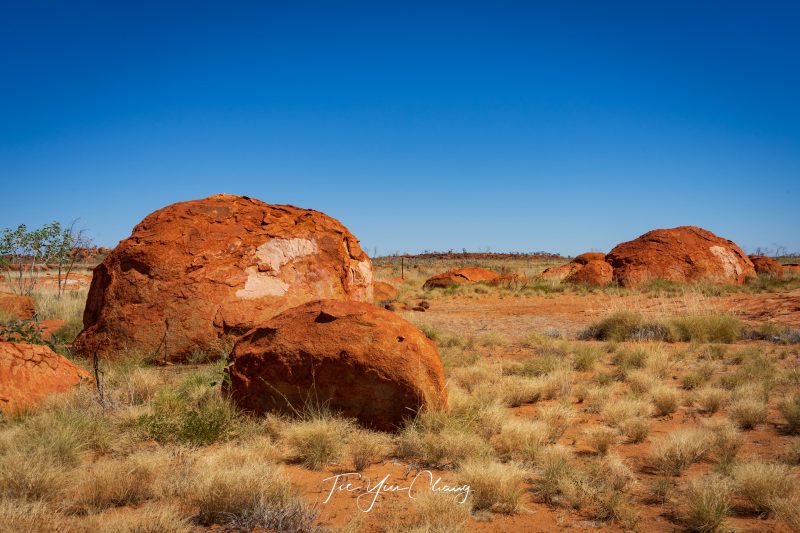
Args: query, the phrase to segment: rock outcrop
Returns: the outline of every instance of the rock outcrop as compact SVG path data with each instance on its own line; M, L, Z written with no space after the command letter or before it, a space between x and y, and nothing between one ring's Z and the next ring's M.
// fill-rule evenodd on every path
M22 343L16 343L0 341L0 411L7 415L35 405L51 394L67 391L78 384L93 381L89 373L55 352L47 346Z
M569 263L562 265L548 268L539 275L542 279L575 284L580 284L594 286L604 286L610 284L613 279L611 266L605 262L605 255L601 252L586 252L575 257Z
M613 279L613 270L610 264L602 260L589 260L578 269L563 280L568 283L598 287L606 286L612 283Z
M13 320L31 320L35 314L35 304L32 298L27 296L4 292L0 292L0 315L5 315Z
M782 279L784 274L784 266L777 261L769 257L751 255L749 257L753 264L756 272L759 275L776 278L777 279Z
M196 351L213 350L223 334L239 335L285 310L305 302L324 298L365 301L372 301L372 265L355 237L338 221L320 212L286 205L270 205L252 198L230 195L216 195L209 198L172 204L149 215L95 268L84 314L84 328L74 343L79 352L109 357L128 351L165 353L168 359L181 360Z
M377 303L391 301L395 300L398 295L398 290L392 285L388 283L380 281L373 281L373 289L374 301Z
M784 273L791 273L796 275L800 275L800 264L788 263L790 264L783 264L784 269Z
M734 242L721 238L702 228L691 226L683 226L678 228L653 230L633 240L619 244L606 256L606 261L610 263L614 271L614 278L621 286L634 287L655 279L664 279L677 282L689 282L708 281L724 283L743 284L747 278L756 275L753 263Z
M383 430L395 430L423 408L439 409L446 406L447 396L442 364L435 344L410 323L387 310L361 302L324 300L305 304L289 310L251 330L237 341L229 359L229 377L224 388L236 404L247 411L259 414L271 411L289 413L302 411L307 404L324 405L346 417L356 418L363 426Z
M478 267L463 267L452 269L443 273L438 274L428 279L423 286L424 289L443 288L458 284L470 284L480 282L491 282L499 278L500 274L490 270Z

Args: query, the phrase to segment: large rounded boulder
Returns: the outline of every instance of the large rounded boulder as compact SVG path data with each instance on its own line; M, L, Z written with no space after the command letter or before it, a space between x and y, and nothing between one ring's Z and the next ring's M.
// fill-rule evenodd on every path
M761 276L770 277L778 279L782 279L784 274L784 267L781 263L769 257L754 255L748 256L753 263L756 273Z
M605 261L605 254L601 252L586 252L575 257L568 263L558 266L547 268L540 274L540 278L553 282L563 282L594 286L604 286L612 283L612 268Z
M435 344L409 322L388 311L366 303L335 300L325 300L309 303L290 309L250 331L238 340L230 356L228 371L230 379L225 382L224 389L236 404L247 411L259 414L267 412L292 413L302 412L308 406L322 405L367 427L382 430L396 430L423 408L438 409L446 407L447 395L442 363Z
M55 393L65 392L78 384L91 382L92 378L88 372L52 350L48 346L0 341L0 411L6 415L34 406L48 396Z
M398 291L396 287L388 283L380 281L374 281L374 300L376 303L396 300L398 296Z
M498 273L490 270L478 267L464 267L453 269L433 276L426 281L423 286L424 289L445 288L453 285L464 284L471 284L479 282L490 282L495 281L502 276Z
M338 221L320 212L286 205L272 205L244 196L216 195L209 198L172 204L149 215L95 268L84 314L84 328L75 341L75 347L84 354L98 353L108 358L125 351L152 353L173 360L182 360L194 352L218 349L220 336L240 334L284 311L302 303L323 298L372 301L372 265L355 237Z
M683 226L678 228L653 230L633 240L619 244L606 256L606 260L611 264L614 270L614 278L624 287L634 287L655 279L663 279L678 282L691 282L706 281L735 284L743 284L748 277L754 277L756 273L753 264L746 254L734 242L719 237L707 230L692 226Z
M564 281L568 283L598 287L602 287L611 284L613 280L613 270L610 264L602 260L590 260L583 264L581 268L570 274Z

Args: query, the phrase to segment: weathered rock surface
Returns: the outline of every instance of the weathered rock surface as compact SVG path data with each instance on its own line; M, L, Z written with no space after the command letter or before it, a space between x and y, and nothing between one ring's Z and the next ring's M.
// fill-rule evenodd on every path
M760 275L771 277L778 279L782 279L784 274L784 267L781 263L769 257L753 255L749 257L753 264L757 274Z
M565 282L600 287L611 284L613 280L613 270L610 264L602 260L588 260L582 267L571 274L565 280Z
M240 407L255 414L273 411L290 413L303 408L307 401L325 405L347 417L353 417L366 427L393 431L423 408L442 408L446 406L447 396L442 364L435 344L410 323L387 310L361 302L325 300L305 304L289 310L257 327L240 338L233 349L229 363L229 379L224 389Z
M732 241L718 237L709 231L693 226L683 226L678 228L653 230L633 240L617 245L605 258L614 268L614 277L622 286L633 287L654 279L663 279L679 282L695 282L703 280L722 283L743 284L748 277L756 276L753 264L744 252Z
M611 282L607 274L611 270L610 266L607 268L600 263L605 263L605 254L601 252L586 252L575 257L569 263L544 270L540 275L541 278L554 281L597 286L604 286ZM582 273L582 272L588 264L593 264L590 269Z
M501 285L522 284L527 283L528 279L524 274L518 273L507 273L501 275L493 280L489 281L489 284L494 285Z
M392 285L388 283L380 281L373 281L373 287L374 301L377 303L381 302L392 301L396 299L398 295L398 290Z
M443 273L438 274L428 279L423 285L423 289L442 288L458 284L468 284L480 282L490 282L500 278L499 274L490 270L478 267L463 267L452 269Z
M324 298L372 301L372 265L355 237L338 221L320 212L286 205L270 205L252 198L230 195L216 195L209 198L172 204L149 215L95 268L84 314L84 329L75 340L75 347L83 354L97 352L106 358L130 350L148 353L162 350L165 337L169 359L180 360L197 350L211 350L223 334L240 334L287 309L308 301Z
M27 407L32 407L51 394L67 391L80 383L93 381L89 373L55 352L47 346L22 343L16 343L0 341L0 411L7 415Z
M545 269L539 276L543 279L558 282L562 281L582 268L582 265L571 261L566 264Z
M5 315L15 320L29 320L33 318L35 313L35 304L32 298L27 296L4 292L0 292L0 314Z
M571 262L584 265L592 261L605 261L605 254L601 252L586 252L575 257Z

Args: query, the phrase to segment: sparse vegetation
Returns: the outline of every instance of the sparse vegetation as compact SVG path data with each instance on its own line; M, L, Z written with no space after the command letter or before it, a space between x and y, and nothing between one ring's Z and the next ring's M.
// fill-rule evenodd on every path
M524 478L524 471L511 463L504 464L495 462L477 461L470 461L461 465L457 472L458 483L470 486L472 506L474 510L494 510L502 513L513 514L518 510L522 493L521 485Z
M731 486L729 481L719 475L709 475L701 478L689 481L686 490L685 501L687 509L683 520L690 530L700 532L712 532L719 531L723 528L724 522L730 511Z
M673 432L662 439L654 443L651 452L651 458L654 468L665 475L679 475L690 465L701 460L711 446L710 435L705 431L697 429L686 429Z
M731 315L719 314L683 316L662 320L646 319L642 314L632 311L620 311L612 314L591 326L582 333L581 337L612 341L644 341L733 343L741 337L745 327L739 319Z
M800 525L796 479L800 453L797 440L799 401L795 346L783 346L789 330L773 326L743 328L729 317L711 319L706 309L675 319L669 311L634 311L607 316L591 336L607 342L574 340L574 326L514 331L512 322L482 329L462 327L434 314L438 298L450 298L444 290L435 290L429 315L425 333L436 341L445 365L450 400L447 412L424 411L395 435L370 431L322 410L255 418L240 412L219 393L225 349L196 355L184 366L159 367L137 356L101 362L106 395L102 406L88 387L55 397L38 407L0 420L0 531L187 531L212 525L233 530L321 531L329 529L434 532L470 531L476 521L492 520L499 531L512 521L529 527L528 513L550 513L564 529L604 528L648 531L654 511L691 530L706 531ZM366 471L368 475L418 471L428 469L448 482L475 485L464 505L451 495L422 492L414 501L387 497L380 510L353 521L346 511L332 518L329 508L300 493L297 472L320 478L342 471ZM70 354L69 344L77 332L86 291L67 291L60 301L38 290L34 294L40 316L68 319L51 344L84 367L88 362ZM494 297L512 298L589 290L558 286L551 291L536 282L517 286L482 286ZM592 290L623 298L635 291L618 287ZM406 281L400 297L418 302L413 282ZM482 293L461 287L452 293L468 302ZM711 293L711 288L683 288L679 295ZM636 298L652 299L657 289L636 289ZM421 285L424 274L406 272Z
M777 500L790 494L795 486L795 480L790 470L786 465L765 463L761 461L753 460L734 466L732 471L736 493L751 504L757 511L762 512L770 511Z

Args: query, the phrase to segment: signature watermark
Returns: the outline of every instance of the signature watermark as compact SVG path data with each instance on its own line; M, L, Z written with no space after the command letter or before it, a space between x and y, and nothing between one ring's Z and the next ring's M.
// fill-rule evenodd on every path
M357 493L356 504L359 510L363 512L369 512L374 508L380 496L392 493L404 493L412 500L426 489L434 493L454 495L456 503L463 504L468 500L471 489L469 485L450 485L443 481L441 477L434 478L433 473L427 469L419 472L408 482L391 482L390 473L375 482L359 473L353 472L340 474L323 479L323 483L330 482L330 489L326 498L323 503L328 503L336 494L345 493Z

